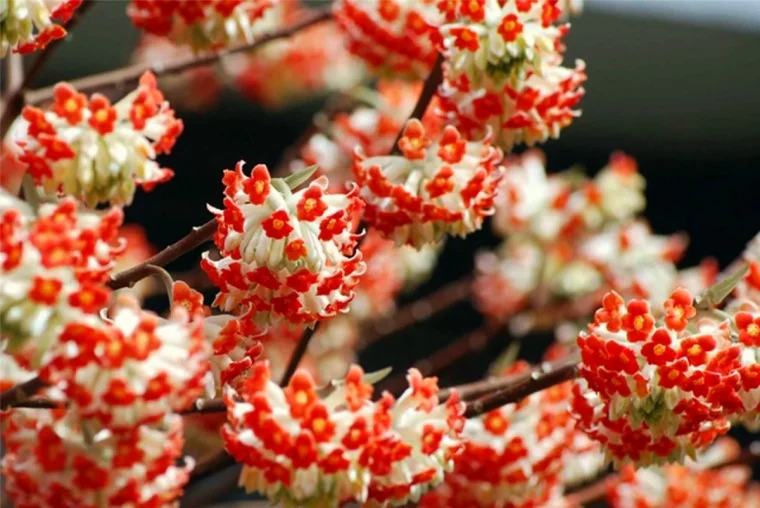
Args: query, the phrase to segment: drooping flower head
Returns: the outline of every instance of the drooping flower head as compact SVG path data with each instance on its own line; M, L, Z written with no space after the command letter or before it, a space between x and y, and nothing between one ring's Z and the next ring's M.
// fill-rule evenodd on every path
M333 10L335 17L343 31L350 51L365 60L368 65L380 73L399 77L424 78L428 74L437 55L435 43L438 37L437 27L440 17L435 6L435 0L339 0L333 3Z
M402 156L365 157L361 150L356 151L353 170L367 205L364 218L384 236L394 239L397 244L408 244L416 247L437 242L446 234L462 236L481 228L484 218L492 214L494 197L502 169L499 165L502 153L492 146L488 137L481 141L466 141L454 127L446 127L440 138L434 141L427 138L422 122L412 119L407 123L399 143Z
M410 387L396 400L386 392L378 402L371 402L372 386L363 381L360 367L352 367L343 383L338 384L329 395L319 396L313 378L303 371L297 372L284 390L269 379L268 364L256 364L254 372L240 392L229 390L226 396L229 423L223 429L226 450L244 466L239 482L248 490L262 493L274 502L281 501L288 505L300 506L323 503L330 506L349 501L395 505L417 500L427 489L441 481L460 445L458 434L463 422L463 407L455 392L445 405L438 404L436 379L423 379L415 369L409 372Z
M82 0L11 0L3 2L0 12L0 58L4 58L10 50L16 53L24 54L45 48L51 41L63 38L67 33L62 25L68 22L76 9L81 5ZM54 19L62 24L57 24Z
M116 434L90 420L79 420L73 412L64 417L61 410L14 410L4 417L3 438L6 449L2 462L5 491L16 506L175 506L193 466L192 458L183 456L184 464L178 465L184 443L182 418L177 415L166 415L152 425L135 428L126 433Z
M565 3L554 0L473 0L464 2L444 1L437 3L446 20L440 29L446 61L444 82L440 91L442 103L441 112L467 136L482 135L486 127L494 132L496 145L508 150L518 143L534 144L558 137L561 129L569 125L581 113L574 109L585 92L581 87L586 78L584 62L578 61L573 69L561 66L564 49L562 39L569 29L569 25L555 25L564 12Z
M362 206L355 187L346 193L327 193L327 177L321 177L311 182L307 188L293 193L282 180L272 179L265 165L257 165L250 176L244 175L241 160L234 171L224 171L225 191L224 210L214 210L219 224L215 242L223 258L214 262L205 254L202 265L220 291L214 304L226 312L235 311L263 325L282 320L295 324L309 324L347 311L353 296L353 290L365 268L360 252L354 252L359 235L353 234L351 224L354 214Z
M112 319L108 322L91 319L66 325L59 339L60 346L51 350L50 358L40 373L40 377L51 384L61 386L71 404L82 417L95 420L115 432L127 432L137 426L157 422L168 413L188 408L203 392L204 379L208 370L207 350L201 320L179 307L174 307L171 317L167 321L140 309L136 301L128 296L122 296L112 310Z
M160 167L154 160L158 154L170 152L183 128L182 122L174 117L174 113L158 88L153 74L147 73L141 77L138 88L113 105L104 95L96 94L89 98L78 92L70 84L60 83L55 87L53 106L47 111L31 106L24 107L22 116L28 123L28 136L23 145L24 151L21 161L28 165L28 171L38 185L42 185L48 194L72 195L92 207L100 203L131 204L137 185L149 190L157 184L169 180L173 175L173 171Z
M191 46L194 51L221 49L237 43L250 43L260 34L277 26L281 15L278 11L280 0L210 0L201 2L194 0L181 0L168 2L163 0L132 0L127 9L127 13L136 27L155 35L169 37L173 42Z
M69 198L57 204L46 204L40 207L36 218L26 204L3 192L0 197L0 337L7 342L8 349L24 367L39 368L47 351L57 340L66 325L97 314L107 303L110 292L104 284L117 256L123 249L117 233L123 217L121 209L115 208L103 213L78 211L76 202Z
M462 452L456 456L454 470L446 476L446 488L457 492L466 485L466 493L462 493L472 504L467 506L539 506L542 501L550 498L555 487L561 484L563 457L573 436L574 423L568 411L572 390L571 383L566 383L535 394L518 403L504 406L491 411L482 416L466 421L462 435L464 444ZM509 374L518 374L530 368L522 362L510 369ZM430 494L429 502L436 499L437 491Z
M580 334L578 341L582 357L580 372L582 379L576 387L573 410L582 430L601 442L606 453L618 463L631 462L639 466L679 461L710 445L716 437L730 429L728 418L743 412L744 407L738 393L741 347L731 341L729 321L718 322L705 318L696 320L691 295L685 290L678 288L664 304L665 316L663 320L655 320L648 303L643 300L632 300L627 303L614 292L607 295L588 332Z

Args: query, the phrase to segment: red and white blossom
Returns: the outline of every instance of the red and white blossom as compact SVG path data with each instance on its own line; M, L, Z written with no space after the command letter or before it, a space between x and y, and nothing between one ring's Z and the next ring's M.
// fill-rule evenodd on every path
M744 346L740 359L741 366L737 369L740 379L736 382L737 387L736 392L743 406L743 410L737 419L754 431L760 429L760 310L757 305L751 302L745 302L734 316L734 324L738 333L738 341Z
M438 27L440 19L435 0L337 0L333 5L334 15L346 38L348 49L363 60L377 72L399 77L424 78L430 70L437 56L435 44L439 36Z
M492 214L494 197L502 172L500 151L492 146L488 137L480 141L466 141L454 127L446 126L440 138L434 141L427 138L425 129L420 121L413 119L407 122L399 142L401 156L366 157L359 149L355 154L353 170L366 204L365 219L383 235L393 239L400 245L407 244L416 247L437 242L447 234L463 237L481 227L484 219Z
M154 75L148 72L141 77L138 88L113 105L105 96L96 93L89 98L66 83L59 83L54 89L54 102L48 110L26 105L21 115L27 123L28 136L20 143L25 151L20 160L28 165L28 171L38 185L42 185L49 195L71 195L87 203L90 207L107 202L119 205L131 203L137 185L149 190L157 184L168 180L174 175L171 170L160 167L154 160L158 154L170 152L183 128L182 122L174 117L174 112L158 89Z
M0 8L0 53L0 58L4 58L9 52L24 54L45 48L50 42L63 38L67 33L63 25L68 22L76 10L81 4L83 0L5 0Z
M27 125L25 120L18 116L10 125L4 139L0 140L0 186L6 191L13 195L18 195L22 186L22 181L27 169L27 164L21 161L24 152L22 147L18 143L19 140L23 140L27 135Z
M7 342L8 350L23 367L35 369L45 362L49 348L57 343L60 334L67 325L97 314L107 304L110 292L104 284L116 258L124 247L117 234L124 214L116 207L102 213L79 211L76 202L69 198L57 204L45 204L40 207L36 218L26 204L1 191L0 196L0 315L1 338Z
M576 387L573 410L582 430L601 442L608 456L619 463L631 461L638 466L680 461L707 447L730 428L729 418L744 411L742 400L737 394L742 347L732 342L730 323L703 318L697 320L691 294L683 289L676 289L664 303L665 319L655 320L648 302L634 299L627 303L614 292L608 293L587 332L577 337L582 359L579 370L582 379Z
M192 457L183 457L184 465L177 465L184 443L182 418L177 415L165 415L150 426L141 426L121 434L115 434L92 421L78 419L74 413L63 416L63 410L24 410L15 409L3 417L3 438L5 451L2 464L5 491L17 507L47 506L176 506L193 465Z
M268 108L281 108L320 94L345 91L359 84L365 77L365 69L361 61L348 51L342 34L333 23L321 23L301 31L289 38L271 42L256 51L231 55L222 62L226 73L233 78L238 89L245 96Z
M226 396L229 424L222 429L226 450L244 466L239 482L248 490L264 494L273 502L281 501L286 505L333 505L350 501L380 505L398 505L417 500L430 487L441 482L445 471L450 469L454 455L460 447L459 432L463 424L463 405L454 393L444 405L438 403L436 378L423 379L414 368L409 373L410 386L397 401L387 392L376 402L371 402L372 386L362 380L363 373L359 367L352 367L343 383L339 383L329 395L320 397L315 390L315 382L305 371L298 371L284 390L269 379L268 364L259 362L241 391L229 390Z
M728 310L737 310L746 303L750 302L760 307L760 234L757 234L748 244L741 256L741 260L748 265L748 270L744 277L736 286L732 296L727 306Z
M676 506L687 508L696 508L710 506L718 506L726 508L749 508L760 504L757 487L751 490L745 490L751 479L751 469L745 466L734 466L710 469L713 463L720 463L736 458L739 452L737 443L726 438L720 440L695 462L690 460L686 465L670 464L664 466L636 469L631 465L625 466L614 482L610 483L607 498L612 508L664 508Z
M561 484L561 475L564 463L563 457L574 434L574 422L568 411L572 390L571 383L565 383L532 395L518 403L507 405L466 421L462 434L463 449L454 459L454 470L446 475L445 483L451 490L458 491L465 485L472 506L493 507L546 506L541 501L549 500L555 487ZM526 363L522 362L511 368L509 374L518 374L530 369ZM430 494L430 502L437 499L435 492ZM464 504L454 503L447 506L464 506Z
M95 421L115 432L128 432L138 426L160 421L167 413L186 409L203 393L204 379L208 370L208 354L201 321L197 316L191 316L182 306L175 306L169 319L163 320L151 313L141 310L134 299L126 295L119 298L111 312L112 316L108 323L94 319L66 324L58 340L60 346L51 350L51 357L40 373L40 377L51 384L59 385L79 415Z
M194 0L181 0L169 2L162 0L131 0L126 12L136 26L152 34L166 37L178 44L189 45L194 51L217 50L239 43L251 43L258 36L277 27L281 21L280 0L212 0L201 2Z
M244 174L241 160L234 171L224 171L225 195L223 210L211 209L217 215L218 227L215 242L223 258L214 262L205 254L201 265L220 291L213 304L226 312L233 311L262 325L284 320L294 324L309 324L347 311L353 296L353 290L365 269L360 252L354 252L359 235L353 233L351 223L355 212L362 209L356 186L345 193L327 193L328 181L326 177L320 177L298 192L293 193L282 180L272 179L265 165L256 165L250 177Z

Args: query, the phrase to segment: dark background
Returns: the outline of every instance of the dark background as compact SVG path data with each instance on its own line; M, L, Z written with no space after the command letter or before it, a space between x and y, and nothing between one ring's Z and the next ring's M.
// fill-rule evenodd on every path
M597 11L593 2L580 17L572 19L573 28L567 40L568 61L583 57L588 67L587 96L582 100L583 116L562 133L562 139L545 144L550 169L559 170L579 162L592 173L603 166L611 152L620 149L636 157L647 182L647 217L658 234L686 231L692 239L683 266L693 265L706 256L715 256L723 267L737 257L748 240L760 229L760 88L760 25L719 26ZM308 126L311 113L319 108L318 101L277 113L267 113L228 91L219 107L202 115L178 111L186 127L171 155L161 161L176 171L175 179L149 194L138 192L134 204L127 211L127 220L143 224L153 244L162 248L210 218L204 203L221 203L221 170L244 158L250 165L261 162L274 166L283 150ZM61 47L37 85L48 84L118 67L127 61L138 35L125 14L126 1L101 1L76 29L70 42ZM370 348L360 359L365 369L372 370L390 365L402 370L440 346L477 327L482 322L467 302ZM471 272L474 251L497 244L488 227L464 240L450 239L432 279L406 301ZM478 354L463 358L441 374L441 386L477 379L506 345L500 340ZM527 338L523 351L526 358L536 361L551 338L546 335ZM693 1L668 1L677 20L679 7L687 14ZM197 254L179 260L172 268L189 269L198 262ZM760 9L760 2L746 0L747 10Z

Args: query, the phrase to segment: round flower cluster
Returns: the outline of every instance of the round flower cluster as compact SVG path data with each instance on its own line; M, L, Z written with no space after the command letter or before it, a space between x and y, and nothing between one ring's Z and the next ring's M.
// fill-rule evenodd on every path
M236 43L252 43L255 37L277 26L281 15L278 11L280 0L211 0L200 2L196 0L181 0L168 2L164 0L131 0L127 12L135 26L152 34L169 37L174 43L190 45L194 51L221 49Z
M334 23L320 23L304 30L289 38L271 42L261 49L247 54L239 53L223 60L223 64L228 74L233 77L241 93L268 108L280 108L322 93L345 91L359 84L365 77L364 68L360 61L347 51L342 35Z
M387 392L376 402L371 402L372 386L363 381L361 368L353 366L344 381L336 385L330 394L322 397L316 392L313 378L303 371L298 371L285 389L270 380L267 362L255 364L253 373L239 393L230 389L226 395L229 424L222 428L226 449L244 467L239 481L247 490L262 493L274 502L282 502L287 506L331 506L350 501L400 505L417 500L427 489L443 480L444 471L448 470L460 445L458 435L464 422L462 415L464 408L455 392L443 406L438 403L436 378L423 379L414 368L408 374L410 386L397 401Z
M10 0L4 1L0 15L0 58L4 58L9 51L24 54L45 48L51 41L63 38L67 32L62 26L52 21L57 20L62 24L68 22L76 9L82 4L82 0Z
M670 464L664 466L636 469L631 465L627 465L622 469L615 482L610 483L607 499L613 508L638 508L644 506L650 508L663 508L675 506L686 508L717 506L728 508L747 508L760 506L760 492L756 486L749 491L745 490L751 477L751 469L745 466L734 466L710 469L711 461L725 462L739 454L738 445L729 439L721 439L695 462L690 462L684 465Z
M417 119L408 120L398 144L403 156L366 157L359 148L355 154L353 170L367 205L364 218L385 236L394 239L397 244L406 244L416 247L437 242L446 234L464 236L480 228L485 218L493 213L493 200L503 168L498 165L503 154L492 146L488 137L478 142L464 140L454 127L447 126L438 140L434 142L426 137L425 127Z
M727 418L745 411L737 391L740 375L742 347L731 342L730 323L697 318L690 292L679 288L664 303L665 315L662 321L656 321L646 300L632 300L626 305L618 293L607 293L587 333L581 333L578 339L582 359L579 369L582 379L576 387L572 409L581 429L600 442L608 455L619 463L630 461L638 466L678 461L706 447L731 427Z
M43 204L38 211L38 216L34 217L27 205L2 191L0 195L0 319L1 337L10 352L22 366L35 369L47 361L46 352L57 340L65 325L95 315L108 303L109 291L103 284L107 279L109 270L114 266L114 258L124 249L117 240L123 213L117 207L103 213L78 211L76 202L69 198L57 204Z
M208 366L202 323L196 316L190 316L182 307L174 307L170 320L162 320L155 315L140 309L136 301L128 296L123 296L115 304L110 322L104 323L95 318L84 321L66 323L58 340L59 346L51 350L50 359L40 372L40 377L52 385L63 386L63 391L80 416L98 422L116 432L124 432L139 426L159 421L168 413L188 408L196 398L202 394Z
M179 496L193 466L192 459L185 457L183 465L176 465L182 454L183 440L182 417L169 414L150 426L141 426L127 433L114 433L90 422L84 423L69 416L63 417L62 410L14 410L3 417L3 437L5 452L2 460L4 487L16 506L173 506Z
M350 51L366 61L369 66L381 73L410 78L424 78L429 72L437 56L435 44L439 36L438 31L439 14L436 9L434 0L337 0L333 5L334 15L344 33Z
M466 495L470 500L472 506L538 506L552 496L556 486L560 485L564 454L574 433L574 422L568 411L572 390L571 383L564 383L530 396L519 403L506 405L477 418L467 420L462 433L463 449L454 459L455 469L446 476L445 482L452 491L458 491L466 484ZM528 364L520 362L511 369L509 374L518 374L528 370ZM437 491L430 494L429 503L437 498Z
M170 152L183 128L182 122L176 119L172 110L157 87L155 76L148 72L141 77L139 87L112 106L105 96L96 93L89 99L64 82L55 86L53 106L47 111L31 106L26 106L21 114L28 124L28 135L23 144L24 152L20 160L28 165L28 171L38 185L43 185L47 193L70 195L82 200L92 207L100 203L130 204L138 184L148 190L172 177L173 171L160 167L154 160L157 154Z
M591 314L607 290L613 289L625 295L664 300L676 285L679 277L675 264L683 253L685 242L680 236L664 237L653 235L648 226L634 217L644 206L643 179L636 169L635 161L621 154L614 154L609 164L592 179L586 179L570 170L547 177L542 155L532 150L508 165L495 204L494 228L506 241L494 252L479 253L476 259L476 277L474 287L477 304L481 311L495 319L504 319L522 310L531 302L537 307L558 304L566 305L570 317ZM690 277L693 286L700 282L699 278ZM536 317L522 316L534 322ZM528 329L536 323L526 323Z
M215 66L196 66L179 73L163 74L159 77L159 86L173 106L180 110L207 111L216 105L223 90L223 81L217 74ZM155 66L158 62L170 62L186 58L192 55L192 50L185 46L178 46L166 37L145 33L140 38L131 57L132 62Z
M213 304L226 312L236 311L260 325L269 324L280 319L296 324L309 324L347 311L353 296L353 289L366 269L359 252L354 253L359 235L353 234L351 223L355 213L362 206L355 187L347 193L327 193L328 178L321 177L311 182L307 188L293 193L283 180L272 179L266 166L257 164L250 177L243 174L241 160L234 171L225 171L223 179L225 186L224 210L213 210L217 217L218 227L215 242L223 258L213 262L206 253L202 262L203 268L220 291Z
M440 29L446 59L444 81L440 89L441 113L468 137L480 135L487 129L494 132L496 144L509 151L517 143L533 144L558 137L561 129L569 125L581 113L574 109L584 94L582 83L586 80L585 63L577 61L574 68L562 67L564 47L561 40L569 29L569 25L558 26L554 24L563 13L565 5L555 0L524 1L520 0L477 0L460 2L448 0L437 4L446 20Z

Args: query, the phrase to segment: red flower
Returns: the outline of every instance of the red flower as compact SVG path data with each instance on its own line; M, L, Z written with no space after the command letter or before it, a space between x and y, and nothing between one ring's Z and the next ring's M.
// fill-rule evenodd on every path
M185 308L191 316L197 314L203 315L206 313L203 303L203 295L197 291L193 290L188 284L183 281L176 281L173 285L173 305L179 305Z
M680 359L666 366L660 366L657 371L659 376L659 386L668 389L678 386L682 388L686 387L687 379L685 373L688 369L688 363L685 359Z
M268 218L261 223L261 225L268 237L274 239L280 239L285 238L293 231L293 227L290 224L290 219L286 210L279 210L275 212Z
M429 411L438 404L438 377L433 377L423 378L419 370L412 368L408 370L407 379L413 396L418 403L418 407L424 411Z
M659 366L664 365L672 361L676 358L676 351L670 346L672 340L668 331L664 329L658 329L642 348L641 352L650 364Z
M513 42L522 32L524 26L520 23L516 14L509 14L503 18L497 30L497 31L506 42Z
M53 135L56 133L55 128L45 119L45 114L41 109L31 106L25 106L22 112L22 117L29 123L28 130L28 134L36 139L41 134Z
M421 122L416 119L411 119L405 125L402 136L398 143L399 148L407 159L414 160L424 159L426 154L426 148L431 142L425 138L425 130Z
M447 126L444 130L443 134L439 143L438 157L446 163L453 164L460 162L465 154L466 148L466 142L462 139L458 130L452 126Z
M342 439L341 442L348 450L354 450L366 445L368 443L370 435L367 428L367 423L365 417L358 417L351 425Z
M433 425L427 424L423 427L422 436L422 444L421 449L424 454L431 455L439 449L444 433L442 429L436 429Z
M460 6L460 14L463 16L468 18L474 22L482 22L485 18L485 10L484 8L485 0L462 0Z
M115 122L117 118L117 112L111 105L110 101L104 96L100 94L94 94L90 100L90 108L92 115L89 120L89 124L103 136L113 131Z
M350 368L345 380L346 399L349 409L356 412L371 396L373 392L373 386L363 381L363 371L358 365L352 365Z
M627 309L628 313L623 317L622 328L627 331L627 337L630 342L638 342L646 340L654 327L654 319L649 312L649 304L643 300L631 300L628 304Z
M453 173L452 167L448 165L443 165L433 179L426 184L425 188L431 198L435 198L447 193L451 192L454 187L454 182L452 181Z
M310 408L318 398L315 389L314 381L310 374L303 370L298 370L293 376L284 391L285 396L290 408L290 413L294 418L301 419L305 417Z
M320 230L319 239L323 241L328 241L338 234L342 233L347 228L347 224L344 219L345 213L343 210L339 210L322 220L320 224Z
M631 375L639 371L639 368L635 353L630 349L613 340L606 342L605 347L608 356L605 365L607 369L617 373L624 372Z
M313 221L320 217L328 208L326 204L322 199L323 193L322 188L315 184L312 184L304 193L301 199L297 204L297 216L300 221Z
M82 285L80 290L74 293L69 296L69 305L80 308L84 312L90 314L94 314L104 307L108 301L110 291L105 287L101 285L92 284Z
M87 457L82 455L75 455L73 462L74 475L73 482L80 489L91 491L96 491L104 489L108 486L109 480L109 473L107 469L99 467L94 461Z
M297 239L289 243L288 244L285 249L285 254L289 261L294 261L306 256L308 254L307 250L305 246L305 242L301 239Z
M331 439L335 432L335 425L330 419L326 406L319 402L317 402L312 405L307 414L307 418L301 422L302 428L310 430L317 442L326 442Z
M483 424L486 430L492 434L497 435L504 435L510 425L504 417L500 409L495 409L486 414L483 419Z
M136 400L136 396L124 380L118 379L112 379L106 392L103 396L103 401L108 404L116 406L125 405L130 405ZM118 343L118 341L112 341L111 344Z
M717 343L714 337L710 335L701 335L694 337L689 337L683 340L680 347L680 356L687 358L690 364L695 365L702 365L706 363L708 353L716 348Z
M64 159L71 159L75 157L76 153L68 143L52 135L41 134L39 138L39 143L45 150L44 157L54 162Z
M336 448L327 456L320 460L319 466L324 473L329 474L333 474L348 469L350 462L343 456L343 452L340 448Z
M449 30L450 34L455 37L454 46L461 50L477 51L480 45L479 38L476 32L466 27L454 27Z
M52 428L45 426L37 434L38 443L34 450L37 458L43 470L47 472L56 471L62 471L66 466L67 458L67 454L62 444L62 440Z
M617 332L622 328L621 310L625 303L622 297L613 291L603 296L602 308L596 311L594 318L596 324L606 324L608 330L613 333Z
M86 105L87 100L85 95L77 92L69 83L58 83L54 89L54 103L51 110L61 117L66 119L70 125L75 125L81 122L83 117L83 111Z
M755 318L753 315L748 312L738 312L735 316L736 325L739 330L739 338L742 343L749 347L760 347L760 316Z
M752 364L739 370L739 373L741 377L743 389L746 391L752 390L760 387L760 364Z
M246 179L243 184L243 189L248 196L251 203L255 205L263 205L270 191L270 184L271 180L270 175L266 166L262 164L259 164L254 167L250 177ZM239 161L236 167L236 171L240 170L242 172L243 161Z
M698 370L692 373L689 377L684 389L691 392L696 396L701 397L706 397L710 389L718 384L721 380L721 376L715 372Z
M46 279L39 276L35 276L32 281L32 286L29 292L29 298L34 302L45 305L51 306L56 304L60 292L63 286L62 282L56 279Z
M297 469L302 468L307 468L316 462L318 458L318 453L315 440L312 434L308 432L301 432L295 440L289 454L293 467Z
M689 291L682 288L678 288L672 293L670 298L663 304L666 311L665 323L668 328L677 331L682 331L686 328L689 319L696 315L696 310L692 304L693 299Z

